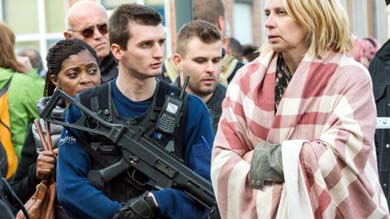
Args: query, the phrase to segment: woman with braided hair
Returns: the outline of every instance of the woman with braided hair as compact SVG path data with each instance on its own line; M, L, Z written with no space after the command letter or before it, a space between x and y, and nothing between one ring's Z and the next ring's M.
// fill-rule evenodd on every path
M47 73L44 93L45 97L38 103L38 111L42 111L55 89L61 89L70 96L74 96L80 91L93 86L99 85L101 80L97 57L95 51L87 44L81 40L73 39L68 39L57 42L49 51L47 57L47 63L48 73ZM63 127L54 124L50 124L50 128L53 145L56 148L52 151L40 151L43 147L34 124L29 127L27 136L24 144L22 150L20 163L11 184L16 193L24 203L34 194L36 185L45 177L50 175L55 168L55 162L58 150L56 147L60 138ZM64 106L57 106L56 112L63 112ZM40 120L43 128L45 127L41 118Z

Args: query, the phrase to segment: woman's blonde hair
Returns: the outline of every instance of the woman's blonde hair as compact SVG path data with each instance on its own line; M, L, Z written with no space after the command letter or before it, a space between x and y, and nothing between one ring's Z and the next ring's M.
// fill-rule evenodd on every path
M1 22L0 23L0 67L8 69L11 69L16 72L23 72L24 68L24 66L17 61L14 50L15 40L15 36L11 29L5 24Z
M349 30L349 24L347 14L339 0L281 0L288 14L303 30L307 36L306 40L309 45L309 51L314 53L314 55L319 56L324 52L331 50L337 52L345 53L351 51L353 47L353 43L352 36Z

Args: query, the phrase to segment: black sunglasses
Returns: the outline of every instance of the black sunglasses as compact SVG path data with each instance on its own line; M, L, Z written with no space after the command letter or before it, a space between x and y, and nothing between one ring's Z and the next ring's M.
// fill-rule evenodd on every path
M69 31L77 32L81 33L81 35L85 38L89 38L93 37L95 29L95 26L92 26L80 31L72 30ZM107 24L99 24L97 25L96 26L97 30L103 35L108 33L108 28Z

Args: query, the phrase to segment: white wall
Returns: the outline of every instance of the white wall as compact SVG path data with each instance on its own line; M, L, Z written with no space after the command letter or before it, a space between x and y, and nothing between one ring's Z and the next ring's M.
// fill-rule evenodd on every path
M251 10L251 6L250 4L242 3L234 3L233 10L234 33L234 37L242 44L249 44L253 43L252 27Z

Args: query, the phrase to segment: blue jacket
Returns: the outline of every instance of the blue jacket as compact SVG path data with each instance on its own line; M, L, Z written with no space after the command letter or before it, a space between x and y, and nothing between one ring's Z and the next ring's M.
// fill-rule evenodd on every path
M120 209L121 204L115 201L111 200L99 190L92 186L88 180L87 175L92 166L91 162L91 158L79 143L64 129L59 146L59 155L57 163L57 193L59 201L72 217L81 219L89 218L100 219L113 218L114 214ZM208 111L202 100L195 96L189 95L187 103L187 113L184 117L186 121L184 138L187 143L184 153L184 160L187 166L206 179L210 181L210 168L211 150L210 146L213 141L213 132ZM177 189L167 189L152 191L155 197L162 216L173 218L198 219L207 215L207 210L198 204L187 195ZM148 108L152 101L133 102L122 94L115 84L116 80L112 81L112 99L120 117L131 118L142 115ZM80 116L80 112L73 105L68 110L66 120L71 123L77 120Z

